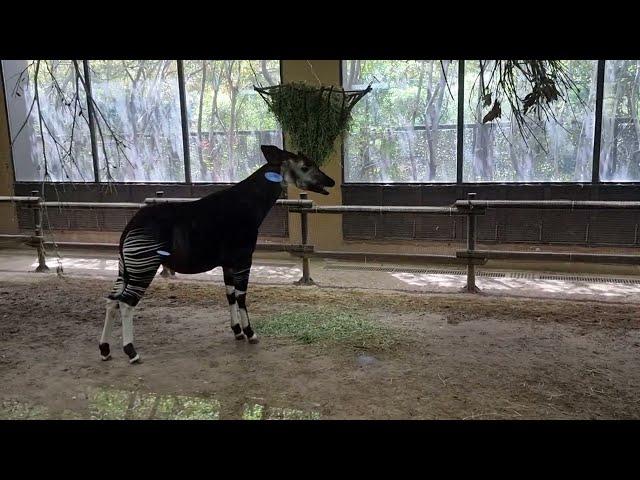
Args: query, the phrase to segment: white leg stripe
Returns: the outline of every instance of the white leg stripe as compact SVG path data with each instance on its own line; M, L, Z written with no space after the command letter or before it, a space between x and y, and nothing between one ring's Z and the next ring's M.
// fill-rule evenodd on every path
M105 321L100 341L101 344L110 342L110 340L113 328L118 311L117 309L118 305L118 301L114 300L108 299L106 303L106 310Z
M240 319L242 328L245 329L249 324L248 316L246 310L242 309L239 309Z
M121 315L122 319L123 334L122 341L122 345L125 346L130 343L133 343L134 338L133 325L133 312L134 308L124 302L120 302Z
M231 325L232 327L240 323L240 314L239 309L236 302L235 304L230 305Z

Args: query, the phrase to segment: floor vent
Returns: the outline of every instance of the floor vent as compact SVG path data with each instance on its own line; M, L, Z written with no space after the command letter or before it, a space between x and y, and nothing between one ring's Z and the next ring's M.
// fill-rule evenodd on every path
M551 280L594 283L631 285L640 285L640 279L584 275L558 274L542 274L531 272L515 272L476 271L476 277L542 280ZM363 271L377 271L391 273L410 273L444 275L466 275L466 269L446 269L413 267L398 265L385 265L381 266L369 265L353 265L329 264L324 266L324 270Z

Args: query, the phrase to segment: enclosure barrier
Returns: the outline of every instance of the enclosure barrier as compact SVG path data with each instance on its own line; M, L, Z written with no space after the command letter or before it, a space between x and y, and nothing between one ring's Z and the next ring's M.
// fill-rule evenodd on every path
M640 202L622 201L572 201L568 200L542 201L478 200L472 192L466 200L459 200L450 206L381 206L359 205L316 206L303 191L298 199L283 199L276 201L278 205L288 207L289 212L300 214L301 244L285 244L257 243L256 250L287 252L302 259L302 277L295 283L299 285L314 285L310 272L310 258L315 257L361 260L373 259L381 261L418 260L442 264L464 264L467 268L467 280L463 291L473 293L479 291L476 285L476 266L485 264L491 259L603 263L630 265L640 265L640 255L621 255L574 253L522 252L491 250L476 250L477 234L477 216L485 214L488 208L529 208L573 210L582 209L640 209ZM430 215L465 216L467 220L467 250L457 251L455 256L444 255L356 252L317 251L309 242L308 214L343 214L345 213L376 213L380 214L403 213ZM146 198L143 203L57 202L42 201L35 190L32 196L0 196L0 202L19 203L33 209L34 235L0 234L0 239L20 240L36 248L38 257L37 273L49 270L46 264L45 246L54 245L60 247L117 248L119 244L79 242L46 242L43 235L42 216L43 208L92 208L123 209L140 208L150 204L191 202L199 199L192 198L165 198L162 191L156 192L156 198ZM168 276L176 273L164 268L160 275Z
M475 252L477 215L483 215L487 212L485 207L472 205L471 200L476 195L472 193L468 195L469 200L463 201L458 205L448 207L420 206L357 206L353 205L339 206L317 206L302 208L290 208L289 212L298 213L305 216L301 218L303 246L307 244L306 232L307 228L307 219L305 213L324 214L367 213L405 213L431 215L467 216L468 233L467 250L463 252L457 252L456 257L441 255L378 254L358 252L332 252L320 251L311 253L303 252L296 254L302 257L304 262L307 257L312 256L340 258L346 259L350 257L359 259L373 257L383 261L387 260L391 261L416 257L436 263L464 263L467 267L467 282L464 291L471 293L478 291L475 281L475 266L486 264L487 258ZM300 283L304 283L304 273Z
M80 248L97 248L116 249L120 246L115 243L77 242L59 242L45 241L42 231L43 208L87 208L124 209L141 208L150 204L169 203L182 203L196 201L198 198L168 198L163 196L164 191L158 191L155 198L146 198L143 203L121 202L76 202L42 201L38 191L34 191L32 196L0 196L0 203L18 203L33 209L34 215L34 235L10 234L0 234L0 239L23 241L28 245L37 248L38 266L35 272L45 272L49 270L46 264L45 246ZM298 253L308 253L313 251L312 245L297 244L257 243L256 249L262 251ZM305 198L300 200L290 199L279 199L275 204L287 207L309 208L313 206L313 202ZM303 272L307 273L302 277L307 279L303 284L309 284L309 265L308 258L303 260ZM160 274L165 277L176 274L170 269L164 267ZM306 214L300 214L305 219L304 223L306 228ZM303 236L306 240L306 229Z
M454 206L463 208L466 206L485 208L526 208L549 209L566 209L570 210L587 209L640 209L640 202L632 201L581 201L559 200L529 200L525 201L513 200L471 200L459 200L454 203Z
M31 196L0 196L0 203L22 203L33 210L34 224L34 235L0 234L0 239L23 240L30 246L35 246L37 251L38 265L35 272L44 272L49 271L46 261L42 230L42 211L41 200L38 195L38 191L33 191Z

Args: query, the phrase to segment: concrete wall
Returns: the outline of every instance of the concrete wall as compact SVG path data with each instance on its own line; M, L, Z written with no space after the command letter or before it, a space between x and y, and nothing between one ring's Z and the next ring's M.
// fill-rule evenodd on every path
M318 85L318 77L322 84L340 86L340 60L282 60L282 83L301 82ZM317 249L330 250L338 248L342 243L342 220L340 215L309 215L309 240ZM338 140L329 159L322 169L325 173L335 180L336 187L329 189L330 195L324 195L308 192L309 198L319 205L342 205L342 176L340 142ZM300 243L300 219L298 214L290 214L289 221L289 227L290 237L293 243ZM289 198L299 198L300 191L294 187L289 187ZM285 148L288 144L285 134Z
M8 121L6 114L5 92L2 84L0 82L0 196L10 196L14 194L13 178L14 180L10 143L10 139ZM0 233L16 233L18 230L16 211L13 205L6 203L0 203Z

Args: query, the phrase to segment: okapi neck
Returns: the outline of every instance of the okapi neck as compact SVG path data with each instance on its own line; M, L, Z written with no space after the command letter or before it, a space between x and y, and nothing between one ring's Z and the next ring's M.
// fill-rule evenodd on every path
M280 182L274 182L269 180L264 176L268 172L274 172L281 175L280 170L267 164L264 165L247 178L233 187L242 198L243 202L246 201L254 205L258 220L261 222L280 197L282 193L282 187Z

